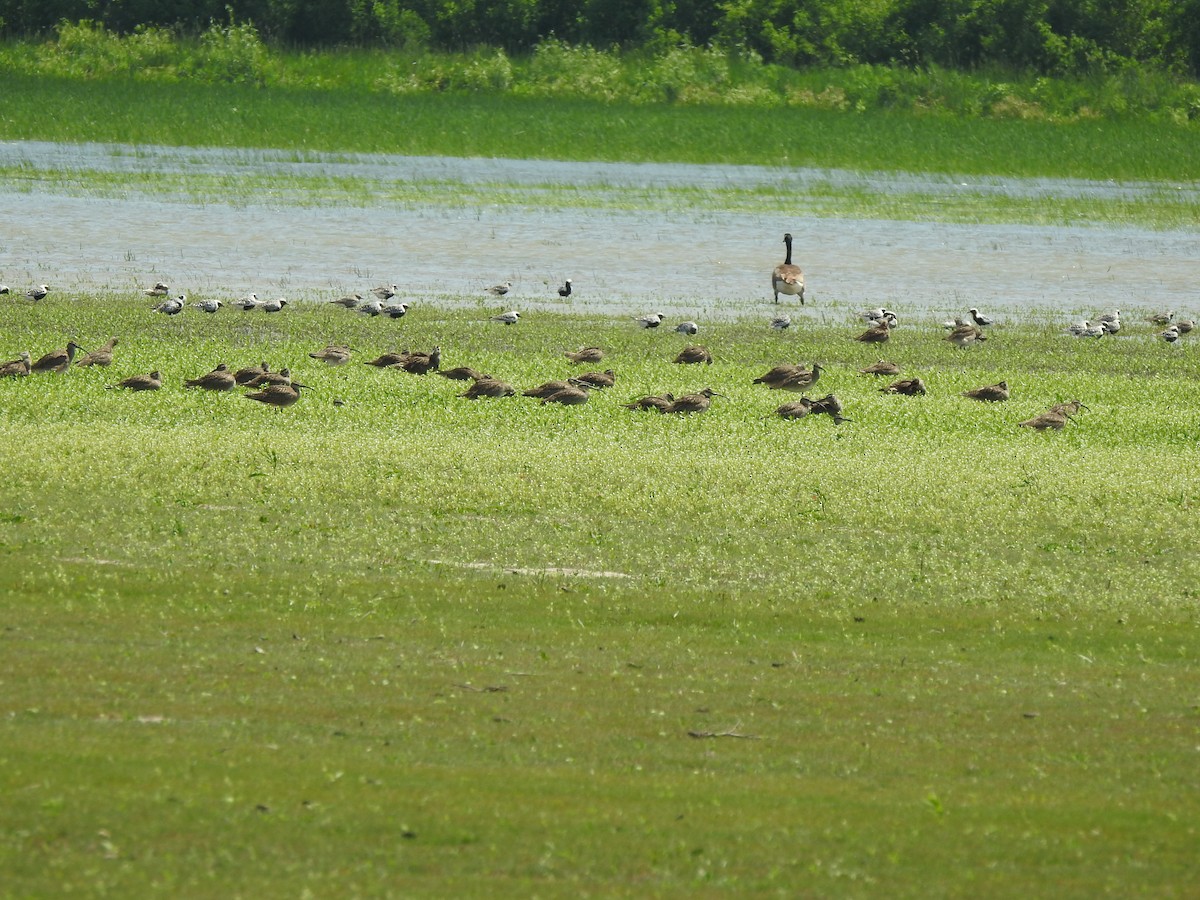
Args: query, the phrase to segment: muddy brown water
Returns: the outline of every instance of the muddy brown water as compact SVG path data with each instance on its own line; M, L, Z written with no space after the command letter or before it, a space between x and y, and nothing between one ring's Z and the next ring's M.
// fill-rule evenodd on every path
M43 281L59 291L134 290L161 279L194 296L277 296L319 299L395 281L406 299L523 308L563 309L554 291L569 276L575 285L572 308L608 313L657 311L694 317L773 313L768 273L782 258L783 231L796 235L796 260L807 270L812 314L845 314L847 307L886 305L898 310L939 316L974 306L1008 315L1071 316L1093 309L1195 308L1200 245L1195 232L1095 226L1062 227L817 218L765 205L761 213L653 211L460 205L430 204L300 207L265 196L250 203L190 202L180 197L111 199L41 185L31 193L0 187L0 281L20 290ZM965 190L1021 197L1072 196L1126 197L1160 190L1163 186L1060 180L983 180L752 167L576 163L304 154L237 150L0 142L0 164L68 173L74 170L345 175L376 182L409 181L520 186L545 184L619 190L624 187L693 188L824 183L882 192L950 193ZM484 288L501 280L515 283L509 297L494 302ZM794 297L780 305L795 314Z

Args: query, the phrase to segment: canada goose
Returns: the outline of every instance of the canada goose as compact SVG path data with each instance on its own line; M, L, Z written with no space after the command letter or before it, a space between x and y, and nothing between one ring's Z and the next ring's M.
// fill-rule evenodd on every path
M262 310L267 313L278 313L290 302L284 298L281 297L276 299L264 301L262 304Z
M900 368L896 363L881 360L876 363L859 370L860 374L876 376L894 376L900 374Z
M512 282L508 282L500 283L492 286L487 289L488 292L496 296L503 296L507 294L512 287Z
M713 360L711 354L706 348L699 346L689 346L682 349L672 361L677 364L704 364L711 365Z
M399 285L393 284L391 285L381 285L371 289L371 293L381 300L389 300L397 294Z
M498 379L486 378L475 382L465 391L457 396L473 400L485 397L507 397L516 394L515 389L508 383Z
M158 391L162 385L160 372L156 370L151 373L131 376L114 385L109 386L109 389L126 389L134 392L147 391Z
M521 395L540 399L545 399L553 394L571 387L569 382L561 380L548 381L531 389L523 391Z
M158 281L153 286L142 291L145 295L155 297L169 295L170 289L166 282Z
M675 332L687 335L694 335L698 333L699 329L698 323L690 320L689 321L685 321L676 326L674 330Z
M263 372L244 384L244 386L249 388L269 386L273 384L280 385L287 385L292 383L290 368L284 367L278 372Z
M771 278L775 304L779 302L780 293L798 296L800 303L804 305L804 292L805 288L804 273L800 267L792 263L793 239L791 233L785 233L783 239L786 249L785 261L773 269Z
M1007 382L1002 380L996 384L962 392L962 396L979 401L990 402L1003 402L1009 399L1010 393Z
M356 294L346 295L336 299L328 301L331 304L341 306L348 309L355 309L363 300L362 294Z
M598 347L582 347L575 351L564 351L564 355L574 364L597 363L601 361L604 357L604 351Z
M184 380L185 388L199 387L205 390L216 391L230 391L236 386L236 380L233 373L229 372L226 364L222 363L210 372L196 378Z
M244 385L249 383L259 376L269 371L269 366L264 360L260 365L242 368L235 373L235 382L239 385Z
M777 330L785 330L791 327L792 322L789 316L784 315L773 318L770 322L770 327Z
M922 380L918 376L917 378L905 379L899 380L885 387L878 389L882 392L907 396L926 395L926 388Z
M865 331L854 338L857 341L865 343L882 343L887 342L890 338L891 330L887 323L887 320L881 320L880 322L870 327Z
M986 327L992 325L994 320L990 317L980 313L977 308L970 308L968 311L974 324L979 327Z
M173 316L182 312L185 306L186 300L186 295L181 294L176 298L169 299L154 307L153 311L167 315Z
M563 405L582 405L589 401L591 385L589 383L572 379L572 383L565 388L542 398L541 405L552 403Z
M653 409L661 412L671 405L674 400L674 396L670 393L666 393L662 395L648 395L624 405L626 409L643 411Z
M658 328L666 316L661 313L652 313L636 317L631 317L644 329L651 329Z
M113 337L104 345L75 361L75 367L87 367L94 366L107 367L112 363L113 351L120 339Z
M461 381L477 381L491 376L480 372L470 367L463 366L445 370L438 370L437 374L447 379Z
M1060 413L1048 411L1027 420L1018 423L1019 426L1026 427L1040 431L1049 429L1058 430L1062 430L1066 423L1068 417Z
M956 327L947 335L945 339L961 349L964 349L987 339L979 327L971 324L965 324Z
M431 371L437 371L440 367L441 355L440 346L435 346L428 354L419 352L408 353L403 359L389 367L401 369L412 374L424 375Z
M490 318L493 321L499 322L507 326L517 324L520 318L520 312L512 310Z
M222 301L215 299L206 299L199 302L191 304L193 308L197 308L204 312L211 314L215 314L220 309L224 306Z
M36 302L45 298L49 292L49 288L48 285L43 284L29 289L26 293L26 297L32 301Z
M389 304L382 306L382 313L393 319L399 319L404 317L407 313L409 309L409 304L404 302Z
M272 384L266 387L261 391L244 395L248 399L278 408L288 407L297 402L300 397L301 389L309 387L296 381L289 384Z
M773 390L783 390L791 392L803 392L808 390L819 380L821 373L825 369L818 364L814 364L811 371L798 371L774 384L768 386Z
M264 302L257 297L257 294L252 292L237 302L243 311L252 311L262 306Z
M665 413L679 414L686 413L698 413L706 411L711 404L711 398L722 396L710 388L706 388L700 392L679 397L661 411Z
M616 377L614 370L609 369L602 372L588 372L575 376L570 379L571 382L588 384L591 388L602 389L614 386Z
M334 345L328 345L324 349L309 354L310 358L321 360L331 367L340 366L349 361L352 352L349 347Z
M60 373L65 371L70 365L76 351L84 349L72 341L68 341L66 348L50 351L31 364L30 371L34 373L42 373L51 372Z
M31 370L31 357L29 351L21 351L17 359L0 364L0 377L23 377L29 375Z
M562 287L558 288L557 294L562 298L570 297L572 293L572 280L568 278L565 281Z

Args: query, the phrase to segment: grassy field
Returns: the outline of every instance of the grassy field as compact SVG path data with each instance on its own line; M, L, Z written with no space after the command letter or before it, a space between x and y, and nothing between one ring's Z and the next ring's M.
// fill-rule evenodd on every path
M1199 676L1195 663L1198 584L1194 537L1198 424L1195 347L1163 344L1143 322L1098 343L1068 338L1054 322L1000 323L984 346L960 352L934 322L905 322L881 352L850 340L862 323L806 320L779 334L763 315L706 328L694 340L587 313L530 315L510 329L431 297L398 322L373 320L327 305L295 305L281 314L154 315L143 296L51 297L37 306L11 299L0 306L4 357L121 337L113 367L0 381L4 482L0 489L0 786L0 896L698 896L1184 895L1196 879ZM443 347L444 366L471 365L525 388L578 371L560 352L586 343L604 346L618 383L579 408L546 407L526 397L470 402L455 382L359 365L386 349ZM311 390L287 410L182 388L183 378L264 360L292 370ZM837 393L851 422L778 420L771 411L786 399L751 380L784 360L828 366L813 394ZM709 387L723 394L705 414L675 418L621 407L645 392ZM883 355L929 383L928 397L892 397L856 370ZM1056 402L1078 397L1089 407L1060 433L1032 433L1016 424ZM332 370L306 356L333 339L356 348L355 362ZM1008 403L978 404L959 392L1005 378L1013 390ZM158 367L162 391L133 395L107 386ZM681 367L670 360L689 339L713 351L713 366Z

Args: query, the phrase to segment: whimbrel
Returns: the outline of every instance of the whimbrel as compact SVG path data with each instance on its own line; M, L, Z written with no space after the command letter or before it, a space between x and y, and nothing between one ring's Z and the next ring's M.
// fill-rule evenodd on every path
M287 385L292 383L290 368L284 367L278 372L264 372L256 376L249 381L245 383L245 387L253 388L256 387L263 387L274 384L279 385Z
M365 365L381 368L390 367L398 364L404 361L410 355L407 350L400 352L391 352L383 354L373 360L364 362Z
M576 382L583 382L594 388L601 389L610 387L615 384L615 372L611 368L602 372L591 371L575 376L570 380Z
M565 351L564 354L573 364L598 363L603 359L605 354L601 348L597 347L582 347L575 351Z
M876 363L859 370L860 374L876 376L894 376L900 374L900 368L897 364L887 361L881 360Z
M461 366L446 370L438 370L437 374L447 379L459 381L475 381L492 377L471 367Z
M561 380L551 380L543 383L535 387L522 392L522 396L533 397L539 399L544 399L557 392L571 388L571 384L567 381Z
M1025 427L1040 431L1049 429L1058 430L1063 430L1068 417L1061 413L1048 411L1017 424L1020 426Z
M1011 395L1006 381L1002 380L998 383L962 392L962 396L979 401L990 402L1000 402L1007 401Z
M785 330L791 327L792 322L789 315L781 315L773 318L770 322L770 327L779 330Z
M819 380L821 373L826 370L818 364L814 364L811 371L799 371L769 386L772 390L783 390L791 392L803 392L809 389Z
M884 343L890 339L891 329L885 320L870 327L865 331L855 337L855 341L866 343Z
M184 380L185 388L199 387L205 390L216 391L230 391L236 386L236 380L234 374L228 370L228 366L223 363L210 372L196 378Z
M162 384L160 371L156 370L151 373L131 376L114 385L109 386L109 389L124 389L136 392L145 391L156 391L161 389Z
M520 313L514 309L510 311L491 317L491 320L501 323L507 326L517 324L520 318Z
M632 317L639 325L642 329L651 329L658 328L662 323L666 316L661 313L651 313L636 317Z
M260 391L244 395L248 399L279 408L290 406L297 402L300 396L301 389L309 386L296 382L288 384L272 384Z
M424 375L431 371L437 371L440 367L441 355L440 346L435 346L428 354L420 352L407 353L402 359L388 367L401 369L412 374Z
M785 419L797 419L805 417L811 412L812 406L812 401L808 398L801 398L800 400L788 402L778 407L772 414Z
M113 337L104 345L75 361L76 367L86 367L95 366L106 367L112 364L113 350L119 341L118 337Z
M270 371L267 363L264 360L260 365L242 368L235 373L235 380L238 385L245 385L252 381L259 376Z
M558 289L558 295L564 299L571 296L572 292L572 281L569 277L565 281L563 286Z
M850 420L842 419L841 414L844 408L841 400L834 394L829 394L821 398L810 400L812 414L825 414L835 419L837 423Z
M711 398L721 396L710 388L706 388L700 392L679 397L661 411L665 413L697 413L706 411L711 404Z
M810 371L801 364L781 364L775 366L763 375L753 380L752 384L764 384L772 388L788 378L799 373Z
M793 240L791 233L785 233L783 239L786 248L785 261L773 269L771 279L775 303L779 303L779 294L784 294L798 296L800 303L804 304L805 281L803 270L792 262Z
M917 377L915 378L898 380L887 386L879 389L882 392L909 396L926 395L926 387L921 378Z
M31 370L31 357L29 351L21 351L17 359L0 364L0 377L23 377L29 375Z
M671 404L675 398L671 393L666 393L662 395L648 395L631 402L624 405L626 409L643 411L653 409L663 413Z
M963 324L952 329L945 339L961 349L964 349L987 339L980 328L972 324Z
M503 296L507 294L512 287L512 282L504 282L492 286L487 289L488 292L496 296Z
M31 364L30 371L34 373L42 373L51 372L60 373L65 371L70 366L76 351L84 349L72 341L69 341L65 348L50 351Z
M1077 414L1081 409L1089 409L1079 400L1072 400L1052 405L1048 411L1049 413L1060 414L1070 418Z
M698 333L699 329L699 325L695 321L689 320L677 325L674 330L675 332L687 335L694 335Z
M473 400L485 397L505 397L514 395L516 391L509 383L493 378L485 378L475 382L465 391L457 396Z
M193 308L197 308L206 313L213 314L217 312L224 306L223 302L217 299L208 298L195 303L191 304Z
M342 345L328 345L324 349L309 354L309 357L315 359L323 361L329 366L334 367L343 365L349 361L352 352L350 348Z
M186 302L186 296L181 294L178 297L169 299L152 308L153 311L167 315L173 316L182 312Z
M677 364L712 364L712 357L710 352L705 348L701 346L689 346L682 349L672 361Z
M48 285L42 284L29 289L25 296L30 300L36 302L45 298L49 292L49 288Z
M553 403L563 405L581 405L588 402L590 394L590 385L586 382L579 381L572 379L572 384L541 399L542 405Z

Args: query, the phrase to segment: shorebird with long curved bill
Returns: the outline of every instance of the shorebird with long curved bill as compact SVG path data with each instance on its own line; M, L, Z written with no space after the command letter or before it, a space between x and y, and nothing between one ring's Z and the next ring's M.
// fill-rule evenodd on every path
M962 392L962 396L972 399L985 402L1000 402L1007 401L1011 395L1006 381L1002 380L996 384L984 386L979 388Z
M864 343L883 343L889 341L891 334L891 329L886 319L873 325L863 332L855 337L854 340Z
M1030 428L1037 431L1054 430L1062 430L1065 426L1069 417L1061 413L1048 411L1018 423L1018 426Z
M429 353L413 352L405 354L403 359L389 367L403 370L416 375L424 375L431 371L436 371L440 368L441 356L440 346L435 346Z
M604 358L605 354L602 348L596 347L582 347L575 351L564 351L564 355L574 364L583 364L598 363Z
M210 391L224 392L231 391L236 385L236 380L233 373L228 370L228 366L222 363L211 371L199 377L185 380L185 388L199 388Z
M803 418L810 414L812 407L812 401L806 397L795 401L791 401L780 406L772 413L762 418L769 418L773 416L791 420Z
M328 345L323 349L309 354L309 357L324 362L327 366L334 367L346 364L350 359L352 351L351 348L340 345Z
M13 377L20 377L29 376L31 369L31 356L29 351L21 351L17 359L5 362L0 365L0 378Z
M623 405L628 409L638 411L645 411L653 409L660 412L665 411L673 402L675 398L671 393L666 393L662 395L648 395Z
M446 379L458 381L476 381L492 377L473 368L468 366L460 366L445 370L437 370L436 374Z
M108 389L122 389L136 392L160 390L162 386L161 373L156 370L146 374L142 374L129 377L114 385L110 385Z
M308 386L298 382L292 382L288 384L273 384L268 386L261 391L244 395L248 399L279 408L289 407L299 400L302 388L308 388Z
M614 369L608 369L602 372L596 371L589 371L573 377L567 380L576 383L587 383L591 388L601 389L612 387L615 383L616 377Z
M786 250L784 262L776 266L772 271L771 280L775 303L779 304L779 294L797 296L801 304L804 305L805 279L804 273L801 268L792 262L793 250L793 236L789 233L784 233L783 240Z
M493 378L485 378L475 382L465 391L457 396L473 400L486 397L491 398L496 398L512 396L517 392L509 383Z
M84 349L73 341L69 341L65 348L50 351L31 364L30 373L62 373L70 366L76 352Z
M815 363L810 371L797 372L778 382L768 386L773 390L780 390L801 393L810 389L819 379L825 368Z
M259 365L241 368L235 374L235 382L239 385L246 385L261 375L270 371L267 362L263 361Z
M699 392L679 397L661 411L665 414L675 414L698 413L704 412L710 407L712 398L723 396L710 388L706 388Z
M243 386L248 388L265 387L274 384L283 385L287 385L292 383L290 368L284 367L277 372L263 372L244 384Z
M543 383L535 387L522 392L522 396L531 397L538 399L544 399L560 391L568 389L572 386L567 380L551 380Z
M770 388L774 388L785 380L797 374L810 371L809 369L801 364L785 364L775 366L759 377L752 380L752 384L765 384Z
M540 402L544 405L552 403L563 405L582 405L588 402L592 386L587 382L571 379L571 383L565 388L542 398Z
M75 367L89 367L93 366L106 367L112 364L114 347L119 343L118 337L113 337L102 346L75 361Z
M363 363L365 365L381 368L391 367L400 363L407 359L410 354L407 350L399 352L390 352L382 354L374 359Z

